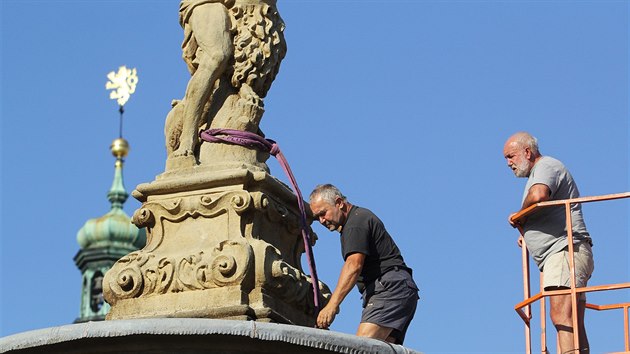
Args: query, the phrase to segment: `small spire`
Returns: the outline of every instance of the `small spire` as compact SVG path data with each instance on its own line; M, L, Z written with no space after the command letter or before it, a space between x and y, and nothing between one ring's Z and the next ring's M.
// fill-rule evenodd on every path
M114 179L111 187L108 193L108 199L111 204L111 208L122 209L123 205L128 198L128 194L125 189L124 186L122 171L124 162L124 157L126 157L129 151L129 144L124 138L116 138L110 147L111 152L116 158Z

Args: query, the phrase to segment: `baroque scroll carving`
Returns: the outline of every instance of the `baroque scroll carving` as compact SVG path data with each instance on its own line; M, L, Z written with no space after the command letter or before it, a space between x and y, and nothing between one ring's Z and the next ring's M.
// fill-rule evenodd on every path
M150 231L147 235L147 243L145 250L150 251L154 250L161 245L164 235L164 222L167 221L174 223L178 223L190 217L199 217L212 218L225 213L233 212L240 215L252 205L251 195L246 191L230 191L190 197L183 197L153 202L145 202L142 207L135 212L132 218L132 222L139 228L145 227Z
M312 278L283 260L277 249L270 247L267 252L268 259L272 260L270 272L271 273L270 288L275 296L292 305L302 306L306 305L308 314L314 314L314 306L312 285ZM323 283L319 282L320 291L324 298L324 302L327 302L331 295L330 289Z
M179 258L171 257L163 257L158 260L154 253L139 251L134 252L118 260L117 267L121 268L116 277L109 277L104 285L107 300L112 305L121 300L151 295L192 290L200 290L240 284L252 268L253 254L252 248L248 244L227 240L220 243L208 254L202 251L194 254Z
M170 198L145 202L134 214L132 221L137 227L147 227L147 243L144 249L132 253L119 260L108 273L104 282L104 291L107 301L113 305L116 301L159 294L208 289L225 286L243 285L245 290L252 286L243 283L249 269L254 269L253 263L255 258L265 264L273 264L270 268L264 270L257 276L262 285L266 284L288 303L299 304L312 297L310 278L293 265L299 264L299 256L303 251L303 244L299 235L298 216L279 201L265 193L233 190ZM181 230L187 223L201 225L195 227L204 230L227 230L216 235L211 232L203 238L216 243L209 246L199 244L197 252L181 254L178 241L184 243L196 242L197 236L187 238L186 232ZM251 245L261 241L265 250L256 256ZM168 230L179 230L179 235L169 235ZM209 223L207 228L203 225L204 220Z

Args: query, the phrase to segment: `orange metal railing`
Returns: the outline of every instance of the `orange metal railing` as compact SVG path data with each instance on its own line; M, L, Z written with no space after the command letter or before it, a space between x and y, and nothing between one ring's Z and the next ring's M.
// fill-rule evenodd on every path
M532 297L530 289L529 256L525 243L522 239L523 232L522 227L518 226L518 222L524 220L525 217L542 208L554 206L565 206L566 225L572 225L570 208L571 204L630 198L630 192L624 193L541 202L533 205L513 215L510 220L515 223L521 232L522 248L522 260L524 295L524 300L515 306L516 311L525 323L526 353L531 354L531 304L540 300L541 342L541 353L548 353L546 342L546 311L545 300L547 296L572 294L572 314L578 314L576 294L580 293L624 289L630 288L630 282L624 283L582 287L575 287L575 273L573 251L573 233L571 227L567 227L569 262L571 278L571 288L563 290L545 291L543 287L543 277L541 272L540 281L540 292ZM619 353L630 353L629 314L630 302L606 305L585 304L587 308L599 311L614 309L623 309L624 314L625 351ZM579 349L579 331L573 330L574 347ZM578 329L578 316L572 316L574 329Z

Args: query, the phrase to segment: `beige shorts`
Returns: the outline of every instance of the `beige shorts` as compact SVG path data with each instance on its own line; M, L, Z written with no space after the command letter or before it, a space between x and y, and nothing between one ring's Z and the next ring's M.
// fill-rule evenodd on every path
M543 270L543 286L546 290L549 287L563 287L570 288L571 284L569 265L569 255L568 246L561 251L550 256L545 263ZM594 264L591 246L587 242L582 242L574 245L575 283L577 287L585 287L593 272L594 268ZM581 294L580 299L585 299L585 293Z

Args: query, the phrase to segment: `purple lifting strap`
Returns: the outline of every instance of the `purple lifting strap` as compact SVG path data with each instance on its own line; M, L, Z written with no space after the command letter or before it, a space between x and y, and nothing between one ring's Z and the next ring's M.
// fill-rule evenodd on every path
M267 152L275 157L289 179L294 192L297 197L297 201L301 217L301 231L305 248L307 259L312 280L315 316L319 313L320 307L320 295L319 285L313 253L306 218L306 214L301 192L287 161L276 142L273 140L264 138L256 134L250 132L231 129L210 129L201 132L200 137L205 141L215 143L223 143L239 145Z

